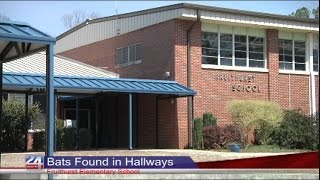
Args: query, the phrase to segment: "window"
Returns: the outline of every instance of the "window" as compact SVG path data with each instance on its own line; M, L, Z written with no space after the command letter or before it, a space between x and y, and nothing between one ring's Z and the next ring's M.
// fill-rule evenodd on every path
M279 69L282 70L304 71L306 71L306 45L305 38L306 40L306 35L305 33L301 33L295 32L294 33L290 32L279 31Z
M279 68L283 70L291 70L304 71L306 70L306 66L305 51L306 51L305 46L305 41L279 39Z
M221 32L220 37L220 65L232 66L232 48L233 50L232 41L232 34L222 34Z
M266 65L265 61L265 31L261 29L252 29L244 27L234 27L222 25L210 24L202 24L202 64L216 65L227 66L248 67L261 68L265 68Z
M293 66L292 54L293 54L292 44L292 40L285 40L279 39L279 63L280 69L287 70L292 70Z
M247 55L247 40L246 36L242 35L235 35L235 65L238 66L247 66L247 59L246 61Z
M119 66L125 66L133 64L140 63L142 60L142 46L140 43L138 44L131 45L127 47L117 48L116 51L116 65Z
M249 36L248 38L249 40L249 67L256 67L261 68L265 67L264 49L264 39L260 37Z
M202 34L202 63L205 64L213 64L218 65L218 33L204 32Z
M25 102L25 94L18 94L8 93L8 100L16 101L21 102L24 106ZM28 98L28 104L30 107L33 103L33 95L29 95Z
M313 71L315 72L319 72L319 42L315 41L313 43ZM314 40L319 40L317 39L319 38L314 36Z

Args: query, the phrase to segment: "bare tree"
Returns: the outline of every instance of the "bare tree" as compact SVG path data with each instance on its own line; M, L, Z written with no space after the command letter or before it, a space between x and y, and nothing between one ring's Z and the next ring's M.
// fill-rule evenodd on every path
M5 15L0 13L0 21L3 20L10 20L10 18Z
M61 18L61 20L66 28L69 29L70 29L80 24L86 20L87 19L94 19L99 17L101 16L97 13L94 12L90 13L85 12L87 11L80 10L76 10L72 12L73 13L63 15Z

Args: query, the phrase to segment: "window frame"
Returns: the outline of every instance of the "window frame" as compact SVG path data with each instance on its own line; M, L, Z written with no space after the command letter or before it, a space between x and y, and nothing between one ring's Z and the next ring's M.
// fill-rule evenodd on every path
M314 40L316 39L313 39L313 43L312 52L313 62L312 66L313 72L314 73L318 74L319 72L319 42L317 41ZM317 64L315 64L315 58L314 53L315 55L314 51L316 50L317 51L316 56L317 54ZM314 67L317 66L318 67L316 72ZM316 36L313 36L313 38L317 38ZM314 45L317 44L317 46Z
M130 66L128 65L138 64L142 63L143 55L142 55L141 54L141 59L138 60L137 57L137 46L140 45L141 45L141 50L142 52L141 53L143 54L142 48L143 49L142 43L140 41L139 43L135 43L127 46L120 47L115 49L115 66L116 68L121 67ZM130 48L134 46L135 48L134 47L135 51L134 49L135 56L134 61L130 61ZM119 64L117 60L117 50L120 50L121 48L122 52L121 63ZM127 49L127 59L128 60L124 61L124 52L123 54L124 49Z
M246 28L246 33L236 33L235 31L235 27L231 25L232 29L232 34L231 32L232 38L232 56L231 58L232 64L231 66L227 65L221 65L221 54L221 34L230 34L230 32L221 32L220 26L218 24L218 29L217 27L216 31L201 30L201 33L218 33L218 63L216 64L203 64L202 62L202 67L208 68L211 67L219 69L226 69L230 68L231 69L248 70L253 69L253 71L259 71L266 72L267 68L267 62L266 41L266 35L260 35L249 33L248 28ZM246 59L245 57L246 62L246 66L235 66L236 62L235 52L236 54L235 45L235 36L246 36ZM250 51L249 46L249 36L251 37L262 38L263 40L263 44L262 42L263 48L263 60L255 59L250 59L249 57ZM263 67L250 67L250 61L260 61L264 62ZM202 35L201 37L201 41L204 40ZM202 49L206 47L201 47L201 52L202 53ZM201 58L204 56L201 54ZM240 58L243 59L245 58Z
M279 71L285 71L302 72L308 72L308 63L307 56L308 58L307 51L307 41L305 40L299 40L295 39L292 37L291 39L279 38L279 42L281 40L289 40L291 41L292 51L292 55L291 53L292 59L292 69L281 69L280 63L283 62L287 62L285 61L280 61L280 52L278 52L279 54ZM302 56L300 55L296 55L295 48L295 43L297 42L304 42L304 63L297 63L295 59L296 59L296 56ZM296 63L299 64L304 64L304 70L296 70ZM280 43L278 43L278 46L280 46Z

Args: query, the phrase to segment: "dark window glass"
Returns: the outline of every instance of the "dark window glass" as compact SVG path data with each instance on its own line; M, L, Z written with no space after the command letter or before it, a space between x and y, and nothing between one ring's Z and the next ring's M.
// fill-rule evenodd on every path
M232 50L220 50L220 56L223 57L232 57Z
M129 49L129 61L131 62L136 61L136 46L130 46Z
M295 62L300 63L305 63L305 57L303 56L295 56Z
M293 42L294 41L290 40L279 39L279 68L281 69L288 70L292 70L292 63L291 63L293 60L292 54L293 56L293 51L292 46Z
M205 64L212 64L217 65L218 63L218 33L208 32L202 32L202 63Z
M217 65L218 63L218 58L216 57L207 57L203 56L202 59L202 64L210 64Z
M116 64L118 65L122 63L123 49L121 48L117 49L116 50Z
M235 50L247 51L246 50L246 43L235 43Z
M137 44L136 47L136 60L142 60L142 44Z
M209 40L217 40L218 36L218 33L210 32L202 32L202 39Z
M237 43L238 42L242 42L246 43L246 36L244 35L235 35L235 42Z
M128 47L124 47L123 50L123 59L122 63L128 63L128 59L129 61L128 57L129 59L128 54L129 56L128 51Z
M288 62L292 62L293 60L291 55L283 55L284 57L284 61Z
M295 63L295 70L300 70L305 71L306 69L306 65L305 64Z
M314 48L313 51L313 71L318 72L319 60L318 53L318 49Z
M202 48L202 55L207 56L218 56L218 51L219 50L215 49Z
M249 43L252 44L264 44L264 39L260 37L255 37L249 36Z
M232 66L232 59L224 58L220 58L220 64L223 65Z
M246 59L237 59L236 57L235 61L235 65L238 66L246 66L247 63Z
M262 45L250 44L249 47L249 51L254 52L264 52L264 46Z
M231 41L232 43L232 34L225 34L221 33L220 36L220 41Z
M222 42L224 41L220 42L220 49L228 49L232 50L232 42Z
M280 65L280 69L287 70L292 70L293 66L292 67L292 63L280 62L279 67Z
M249 52L249 59L254 59L263 60L263 53L255 53Z
M264 49L264 38L260 37L257 37L249 36L249 67L262 68L266 67L265 66Z
M202 47L211 48L218 48L218 41L216 40L217 41L209 40L202 40Z
M240 51L236 51L235 53L235 57L238 58L246 58L246 52Z
M261 68L265 67L264 63L266 62L264 61L259 61L253 60L249 60L249 67L254 67Z
M304 56L305 54L305 49L297 48L295 48L295 55L300 55Z

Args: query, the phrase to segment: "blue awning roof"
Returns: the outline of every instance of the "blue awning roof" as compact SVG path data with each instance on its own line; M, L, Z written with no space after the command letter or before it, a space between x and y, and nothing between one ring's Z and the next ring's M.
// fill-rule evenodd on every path
M3 19L0 23L0 57L1 61L5 62L13 60L18 58L24 55L31 54L38 51L44 50L46 47L46 45L52 44L54 46L56 39L25 23L13 21L3 21Z
M85 93L94 94L102 92L132 93L155 94L161 94L183 96L192 96L196 94L194 91L174 81L155 80L135 79L113 78L91 78L78 77L60 76L54 78L54 86L57 92L74 93ZM4 90L27 91L31 89L36 92L40 88L45 88L45 84L46 80L44 75L27 74L23 74L5 73L3 77L3 82Z

